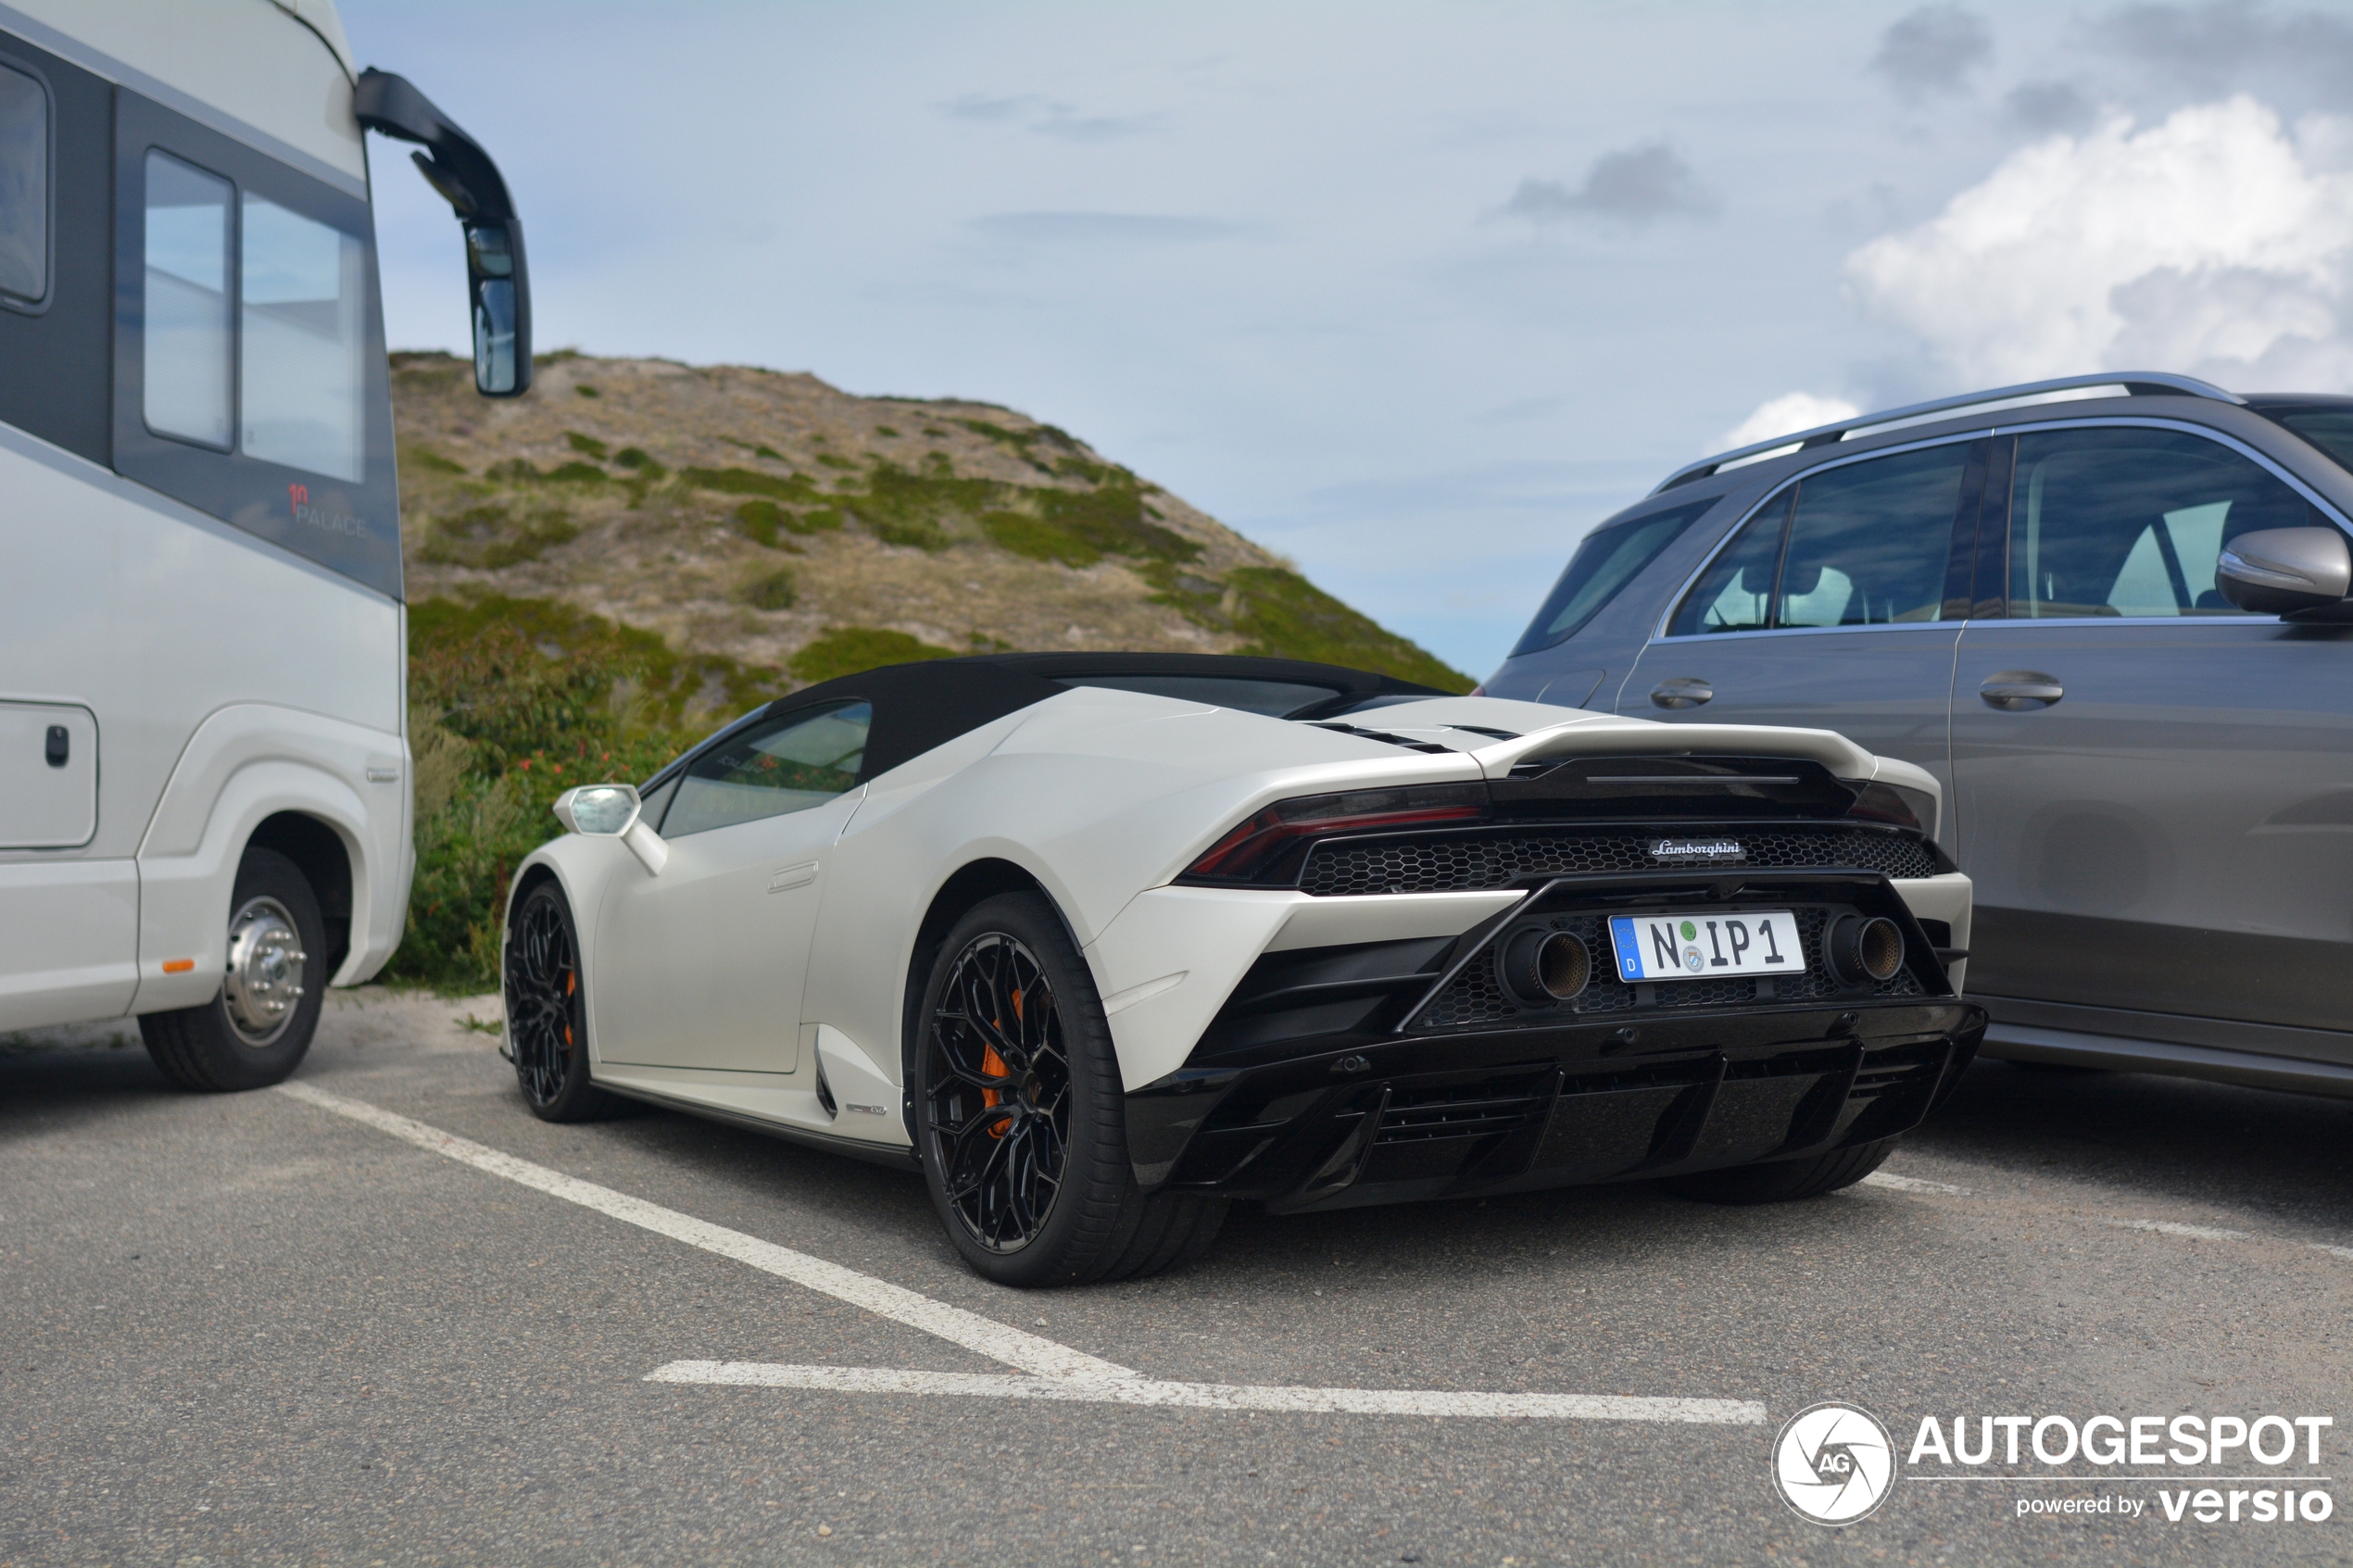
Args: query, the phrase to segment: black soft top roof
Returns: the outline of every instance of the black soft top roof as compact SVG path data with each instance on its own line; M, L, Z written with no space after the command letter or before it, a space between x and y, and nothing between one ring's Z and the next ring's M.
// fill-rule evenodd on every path
M871 702L875 712L859 779L867 780L988 722L1098 677L1192 678L1206 681L1241 681L1325 688L1331 696L1288 711L1287 718L1315 718L1376 696L1441 696L1453 694L1378 673L1309 661L1245 656L1168 653L1039 652L983 655L885 666L812 685L773 702L737 724L846 700Z

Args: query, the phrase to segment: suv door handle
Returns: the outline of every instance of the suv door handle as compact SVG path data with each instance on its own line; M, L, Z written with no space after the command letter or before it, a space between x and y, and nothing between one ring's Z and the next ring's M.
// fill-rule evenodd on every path
M1715 695L1711 684L1701 678L1674 678L1664 681L1651 691L1650 698L1655 705L1662 709L1683 709L1698 707L1710 701Z
M2030 671L2009 671L1996 673L1987 678L1980 686L1981 698L1989 706L2004 711L2028 711L2046 708L2058 702L2064 696L2064 686L2050 675Z

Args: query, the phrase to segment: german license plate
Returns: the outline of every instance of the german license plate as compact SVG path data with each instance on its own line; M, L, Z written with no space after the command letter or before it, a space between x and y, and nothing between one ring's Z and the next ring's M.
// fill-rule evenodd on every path
M1806 966L1794 914L1786 911L1728 913L1710 912L1612 917L1610 926L1619 978L1626 983L1678 981L1721 976L1802 973Z

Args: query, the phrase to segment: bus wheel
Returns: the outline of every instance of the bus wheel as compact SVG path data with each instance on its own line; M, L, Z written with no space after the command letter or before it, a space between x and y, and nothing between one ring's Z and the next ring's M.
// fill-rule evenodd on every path
M267 848L248 847L241 861L231 899L226 963L221 990L211 1001L196 1007L139 1017L145 1047L158 1069L182 1088L208 1092L243 1090L275 1085L289 1076L308 1050L321 1011L324 987L325 933L316 897L294 862Z

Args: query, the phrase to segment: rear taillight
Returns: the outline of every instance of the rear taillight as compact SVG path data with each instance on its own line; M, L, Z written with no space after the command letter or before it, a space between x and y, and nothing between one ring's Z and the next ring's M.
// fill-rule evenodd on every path
M1864 786L1845 814L1851 819L1879 822L1913 829L1933 836L1937 805L1935 797L1924 791L1876 781Z
M1475 822L1488 816L1487 793L1482 784L1407 786L1298 797L1275 804L1238 824L1185 871L1186 880L1248 881L1258 877L1302 842L1327 835L1409 826Z

